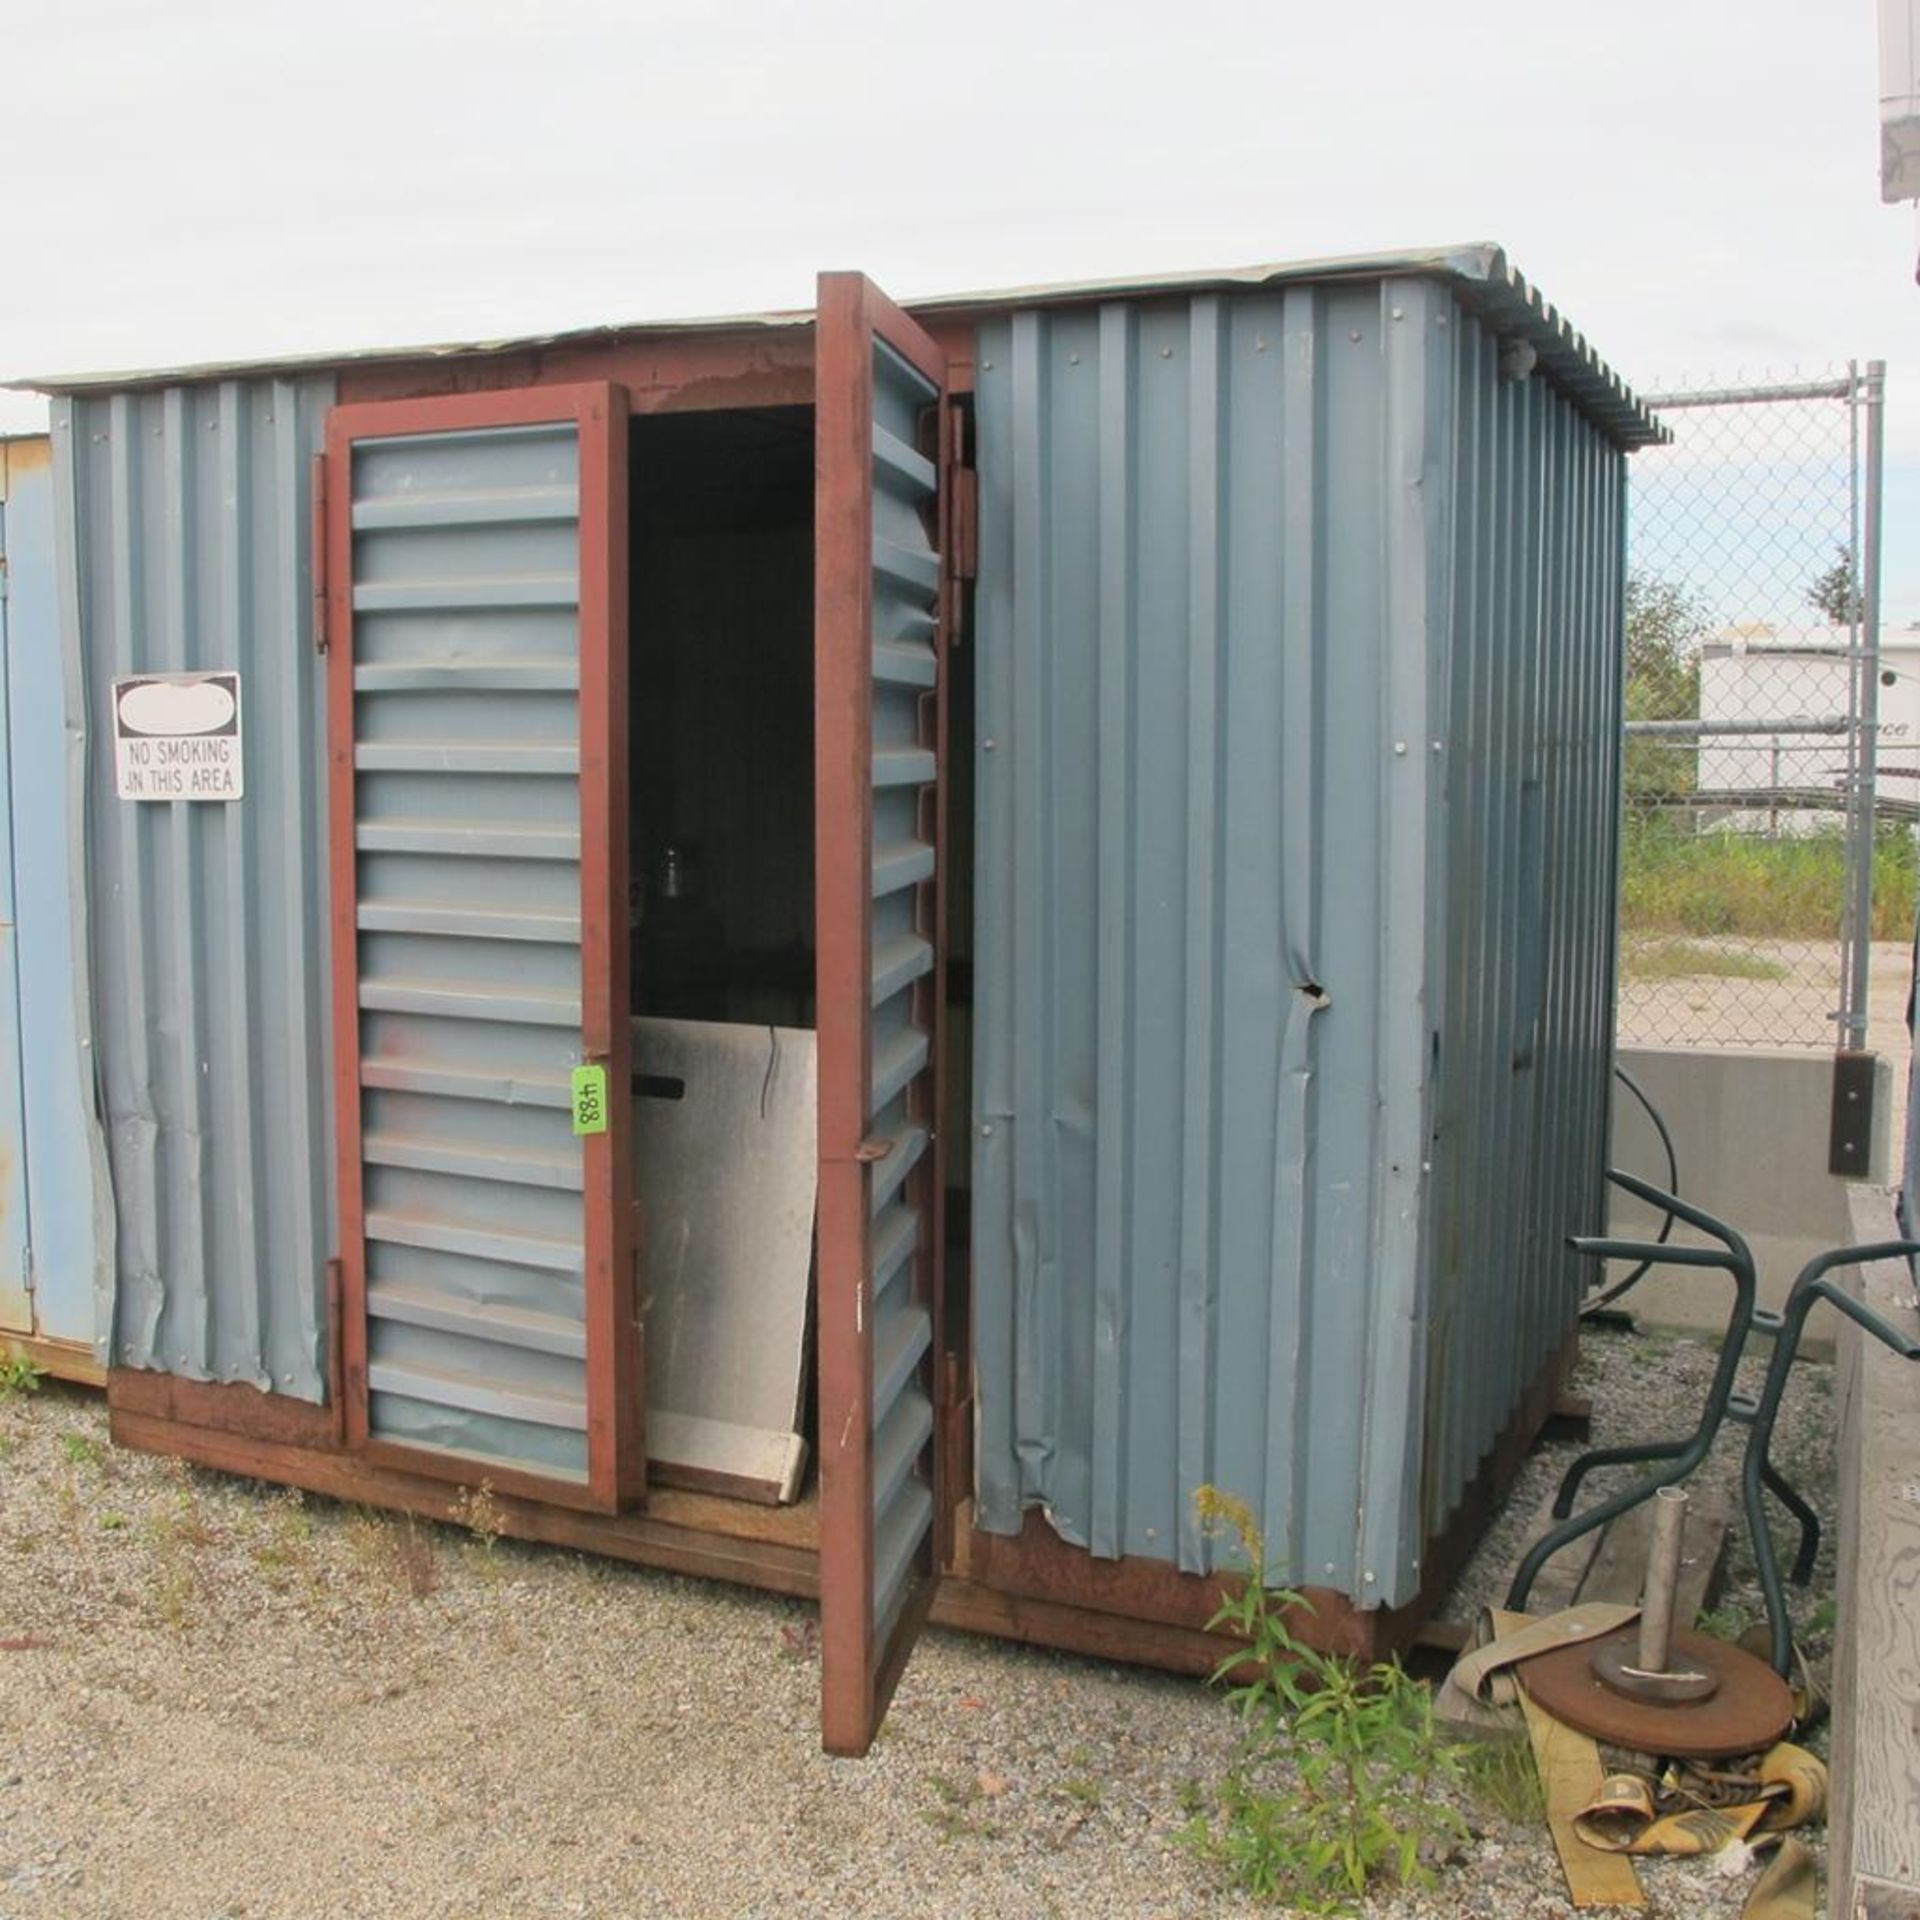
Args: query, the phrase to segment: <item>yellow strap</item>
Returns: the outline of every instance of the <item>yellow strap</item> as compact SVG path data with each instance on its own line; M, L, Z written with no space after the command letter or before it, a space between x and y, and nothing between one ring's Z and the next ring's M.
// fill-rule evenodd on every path
M1638 1617L1639 1607L1619 1603L1593 1602L1541 1617L1487 1613L1479 1624L1480 1643L1459 1658L1435 1698L1435 1716L1455 1726L1494 1728L1517 1724L1520 1691L1511 1669L1528 1659L1606 1634ZM1518 1626L1500 1627L1499 1620L1518 1621Z
M1522 1692L1521 1705L1546 1800L1547 1820L1566 1877L1573 1906L1581 1909L1607 1906L1646 1907L1647 1899L1631 1860L1620 1854L1603 1852L1585 1844L1575 1832L1574 1819L1602 1788L1604 1775L1596 1742L1553 1718ZM1528 1616L1494 1612L1491 1617L1496 1636L1529 1626Z
M1717 1852L1732 1841L1802 1825L1819 1817L1826 1804L1827 1776L1823 1762L1804 1749L1782 1741L1762 1757L1755 1776L1745 1781L1753 1797L1724 1805L1700 1804L1661 1814L1652 1783L1637 1773L1610 1775L1575 1817L1575 1829L1588 1845L1611 1852L1644 1855L1695 1856ZM1686 1776L1681 1773L1675 1791L1686 1795Z
M1815 1912L1816 1879L1813 1855L1803 1843L1789 1837L1767 1842L1774 1848L1773 1856L1751 1891L1742 1909L1742 1920L1812 1920Z

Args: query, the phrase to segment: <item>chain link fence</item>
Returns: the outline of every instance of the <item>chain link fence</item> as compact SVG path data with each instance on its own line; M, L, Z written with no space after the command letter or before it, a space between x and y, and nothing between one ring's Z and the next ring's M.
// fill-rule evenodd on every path
M1876 997L1899 1025L1903 947L1913 927L1913 821L1920 798L1920 645L1911 665L1878 658L1877 525L1881 371L1877 363L1790 382L1717 386L1649 396L1674 442L1636 456L1632 467L1619 1029L1622 1044L1828 1049L1865 1043ZM1874 958L1888 977L1874 994Z

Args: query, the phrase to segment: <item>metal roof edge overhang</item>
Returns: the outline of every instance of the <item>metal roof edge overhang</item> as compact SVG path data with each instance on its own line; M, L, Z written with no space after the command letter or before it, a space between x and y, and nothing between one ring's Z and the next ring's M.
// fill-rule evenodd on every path
M1302 283L1412 276L1440 279L1451 285L1462 307L1502 339L1523 339L1534 348L1541 369L1616 445L1628 450L1667 442L1669 433L1580 333L1512 266L1501 246L1480 242L1440 248L1328 257L1232 269L1034 286L936 296L903 302L908 311L922 316L978 316L1022 308L1087 304L1098 300L1277 287ZM79 395L240 377L318 372L350 366L463 359L676 334L786 328L813 324L811 308L599 326L545 334L131 370L25 377L0 383L16 389L58 395Z

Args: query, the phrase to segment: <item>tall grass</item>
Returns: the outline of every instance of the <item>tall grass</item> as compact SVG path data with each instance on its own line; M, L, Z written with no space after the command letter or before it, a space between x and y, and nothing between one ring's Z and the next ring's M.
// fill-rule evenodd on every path
M1622 867L1622 924L1628 931L1836 941L1840 935L1847 885L1846 849L1842 834L1830 832L1769 839L1743 831L1695 832L1671 817L1629 817L1625 824ZM1874 869L1873 939L1905 941L1912 938L1915 910L1916 858L1913 834L1899 826L1884 830L1877 838Z

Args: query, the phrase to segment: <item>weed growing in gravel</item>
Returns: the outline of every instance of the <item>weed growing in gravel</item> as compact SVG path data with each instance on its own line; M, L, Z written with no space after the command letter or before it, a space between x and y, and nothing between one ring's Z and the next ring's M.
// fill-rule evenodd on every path
M1732 1607L1717 1607L1701 1614L1697 1621L1697 1630L1706 1635L1732 1643L1738 1641L1748 1622L1744 1612Z
M1246 1503L1208 1486L1196 1494L1196 1506L1208 1526L1235 1534L1248 1571L1209 1622L1246 1643L1213 1672L1243 1724L1239 1749L1217 1793L1216 1818L1198 1812L1181 1833L1186 1844L1257 1897L1311 1912L1346 1911L1378 1880L1416 1887L1430 1882L1434 1862L1467 1839L1467 1826L1447 1795L1466 1784L1464 1757L1436 1728L1430 1692L1394 1662L1364 1664L1319 1652L1294 1638L1287 1621L1312 1605L1295 1591L1266 1585L1264 1541Z
M60 1444L68 1462L75 1466L92 1466L98 1463L98 1451L94 1442L87 1436L75 1431L68 1430L61 1433Z
M398 1583L415 1600L427 1599L440 1588L440 1569L432 1537L420 1527L411 1513L385 1528L385 1557Z
M346 1530L345 1544L349 1558L366 1577L383 1579L416 1599L427 1597L439 1587L439 1573L432 1537L420 1529L412 1515L392 1519L374 1509L358 1509Z
M465 1545L464 1553L468 1566L483 1578L494 1578L499 1570L495 1551L505 1531L505 1516L496 1499L491 1481L483 1480L478 1487L464 1490L455 1505L453 1517L457 1523L467 1529L472 1537Z
M44 1377L44 1372L25 1351L17 1346L10 1346L0 1357L0 1402L4 1402L38 1390Z
M146 1537L155 1559L154 1602L163 1624L176 1630L185 1627L200 1582L201 1556L216 1538L215 1530L201 1511L196 1493L182 1466L175 1474L176 1484L172 1499L161 1507L146 1524Z
M318 1602L324 1595L326 1580L314 1552L314 1527L300 1489L287 1489L269 1503L266 1516L266 1537L254 1547L254 1560L275 1592L285 1592L297 1580L304 1582L308 1600Z
M997 1837L1001 1829L984 1814L985 1789L979 1781L961 1782L939 1773L928 1776L928 1784L935 1797L935 1805L921 1810L921 1816L945 1844L968 1838L989 1839Z
M1501 1733L1479 1740L1461 1750L1466 1781L1477 1803L1510 1825L1536 1830L1546 1817L1545 1795L1528 1737L1523 1733Z

